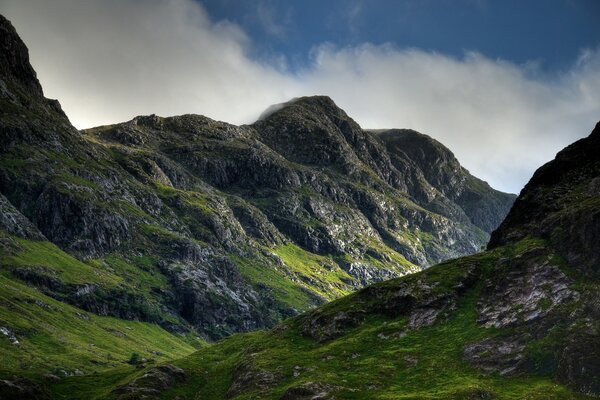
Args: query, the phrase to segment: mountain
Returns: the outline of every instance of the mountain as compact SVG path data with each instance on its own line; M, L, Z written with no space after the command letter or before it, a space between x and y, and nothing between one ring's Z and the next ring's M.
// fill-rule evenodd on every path
M0 16L0 399L98 398L249 399L404 398L455 399L573 399L600 396L598 248L600 228L600 125L586 138L570 146L537 171L503 220L515 197L495 191L462 168L451 152L434 139L410 130L364 131L327 97L303 97L271 108L253 125L236 126L195 115L173 117L141 116L125 123L76 131L56 101L45 99L24 45L9 22ZM408 275L445 259L476 252L486 243L492 231L487 251L447 261ZM269 331L258 331L290 317ZM204 342L227 336L213 345Z
M48 348L33 340L32 321L21 318L25 310L43 321L35 302L70 311L63 324L36 333L54 342L60 330L81 325L73 315L145 322L160 326L160 334L172 340L184 338L182 350L201 345L202 339L215 340L236 333L271 327L282 320L373 283L414 272L442 260L479 251L512 204L515 196L497 192L462 168L448 149L428 137L413 132L410 140L403 131L373 132L364 130L326 97L302 97L273 108L253 125L236 126L197 115L171 117L141 116L124 123L78 131L70 123L57 101L46 99L29 61L27 49L8 20L0 17L0 209L0 270L6 286L1 293L27 292L28 296L7 297L0 305L3 315L0 326L22 344L19 348L4 343L16 361L23 353L48 352ZM47 368L53 362L36 358L35 368ZM437 174L427 163L436 163Z
M119 382L100 385L108 399L134 399L144 394L149 398L174 399L440 399L582 399L600 397L600 286L597 263L600 225L600 121L592 134L561 151L555 159L539 169L521 193L507 217L493 234L487 251L441 263L421 272L375 284L282 323L272 330L232 336L184 358L158 366L146 366L143 370L119 374ZM68 381L54 387L54 394L63 394L76 383L82 397L98 393L97 376Z

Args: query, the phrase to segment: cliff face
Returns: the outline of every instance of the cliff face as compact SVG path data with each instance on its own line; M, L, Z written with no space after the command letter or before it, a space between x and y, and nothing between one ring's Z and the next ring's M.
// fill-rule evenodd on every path
M2 238L3 268L14 278L35 286L51 296L97 314L154 322L172 331L198 330L202 336L213 339L233 333L271 326L278 321L369 284L413 272L445 259L475 252L487 241L488 234L508 210L513 196L495 191L467 173L444 146L420 134L408 141L404 132L392 131L381 134L363 130L327 97L296 98L249 126L235 126L194 114L175 117L139 116L125 123L94 128L81 132L72 127L57 101L45 99L24 45L8 21L2 18L0 69L0 178ZM32 248L39 242L52 243L55 257L73 256L92 269L89 274L76 278L50 262L32 262Z

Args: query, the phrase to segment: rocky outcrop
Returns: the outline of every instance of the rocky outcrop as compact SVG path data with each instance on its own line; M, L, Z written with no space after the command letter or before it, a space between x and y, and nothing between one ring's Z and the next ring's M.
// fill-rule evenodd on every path
M25 238L36 240L45 240L44 236L39 231L36 226L32 223L15 208L4 196L0 194L0 229L4 230L10 234Z
M579 300L579 294L570 287L574 281L566 276L557 265L553 264L544 248L532 250L514 258L501 260L497 267L499 273L486 282L485 290L482 297L478 303L478 315L477 322L486 327L494 327L499 328L530 323L547 315L562 304Z
M464 358L478 368L488 373L497 373L502 376L511 375L521 368L525 360L524 349L525 351L525 343L518 337L510 337L508 338L500 338L488 339L465 346L464 353Z
M251 361L243 361L237 365L233 373L233 381L227 392L225 397L228 399L234 398L242 394L258 390L262 391L267 390L275 386L280 379L278 374L267 370L263 370L258 367L253 365Z
M159 399L162 392L186 380L186 373L182 369L170 364L165 364L160 366L152 368L139 377L128 383L119 387L113 391L117 399L121 400L132 399Z
M402 316L408 316L408 327L413 330L428 326L432 324L455 308L457 299L474 283L478 276L479 267L478 263L468 263L460 273L448 277L446 282L426 280L411 276L389 281L382 284L370 286L342 300L351 307L346 307L336 304L331 306L327 305L299 317L298 323L302 334L319 342L326 342L337 338L363 323L366 318L375 314L396 318Z

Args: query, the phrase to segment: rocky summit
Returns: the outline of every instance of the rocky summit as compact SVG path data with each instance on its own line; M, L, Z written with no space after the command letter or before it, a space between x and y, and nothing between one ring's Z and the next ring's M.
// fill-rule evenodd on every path
M0 16L0 355L0 399L141 398L331 399L362 398L493 399L574 399L600 396L599 359L600 128L559 153L555 160L539 169L519 197L494 190L462 167L450 150L432 138L411 130L364 130L327 96L303 97L270 108L252 125L236 126L195 114L172 117L140 116L123 123L79 131L73 127L57 101L45 99L25 46L8 20Z

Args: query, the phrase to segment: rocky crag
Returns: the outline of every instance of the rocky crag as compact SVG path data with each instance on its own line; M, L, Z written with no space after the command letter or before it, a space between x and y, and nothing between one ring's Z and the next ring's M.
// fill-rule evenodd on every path
M372 283L414 272L438 261L479 251L510 207L515 196L496 191L463 169L450 151L432 139L412 131L369 132L362 129L327 97L303 97L282 105L250 126L235 126L194 114L175 117L141 116L120 124L78 131L70 123L57 101L46 99L28 59L27 49L4 17L0 21L0 146L1 268L6 277L36 288L46 296L97 315L152 322L172 332L196 332L208 340L261 328Z

